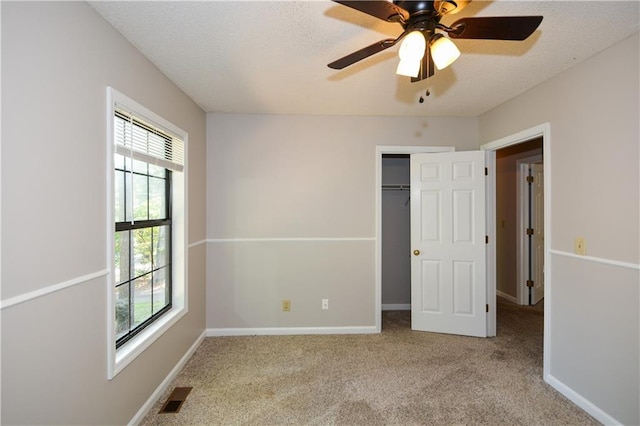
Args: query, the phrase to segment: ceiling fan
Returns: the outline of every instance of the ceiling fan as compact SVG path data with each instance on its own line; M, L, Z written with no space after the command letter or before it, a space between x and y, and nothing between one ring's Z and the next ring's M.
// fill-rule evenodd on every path
M531 35L542 21L543 16L473 17L468 17L457 20L449 27L440 23L442 16L458 13L472 0L395 1L332 0L335 2L388 22L399 23L404 30L397 39L385 39L363 48L328 64L331 69L342 69L359 61L395 45L402 40L399 51L400 61L396 74L410 76L413 83L427 78L435 74L434 65L440 70L454 62L461 53L450 39L482 39L522 41Z

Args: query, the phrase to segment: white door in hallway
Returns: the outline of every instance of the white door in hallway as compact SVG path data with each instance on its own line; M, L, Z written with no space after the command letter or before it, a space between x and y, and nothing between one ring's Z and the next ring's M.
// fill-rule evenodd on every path
M530 304L534 305L540 302L544 296L544 190L544 176L542 164L533 164L531 167L531 174L533 177L533 181L531 185L531 223L534 230L531 239L531 276L534 283L531 289L531 295Z
M485 151L468 151L430 154L412 154L410 162L411 204L411 287L412 329L416 330L483 337L487 335L486 314L485 172Z

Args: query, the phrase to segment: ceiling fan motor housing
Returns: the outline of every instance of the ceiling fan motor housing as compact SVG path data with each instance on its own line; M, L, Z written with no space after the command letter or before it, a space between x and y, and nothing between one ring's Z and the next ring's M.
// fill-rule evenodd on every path
M464 8L469 2L469 0L446 0L424 1L418 1L400 0L393 3L407 11L411 15L427 13L434 16L439 16L447 14L455 14Z

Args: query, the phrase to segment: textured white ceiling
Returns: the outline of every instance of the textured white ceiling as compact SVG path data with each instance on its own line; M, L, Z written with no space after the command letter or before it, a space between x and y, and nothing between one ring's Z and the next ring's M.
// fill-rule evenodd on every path
M640 2L636 1L474 1L458 14L444 17L441 22L448 25L463 16L543 15L544 19L536 32L524 42L454 40L463 54L454 64L425 82L411 83L409 78L396 76L397 46L339 71L329 69L326 64L383 38L394 38L403 31L399 24L387 23L331 1L298 1L245 1L89 2L93 7L176 84L207 112L307 114L476 116L493 108L638 31L640 26ZM417 100L428 86L431 94L421 105ZM602 75L603 82L613 77Z

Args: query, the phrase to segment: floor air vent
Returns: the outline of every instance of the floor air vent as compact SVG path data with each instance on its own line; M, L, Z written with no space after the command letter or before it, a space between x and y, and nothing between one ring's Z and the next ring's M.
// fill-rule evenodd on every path
M170 395L167 400L164 404L159 413L177 413L186 399L188 395L192 389L192 387L176 387Z

